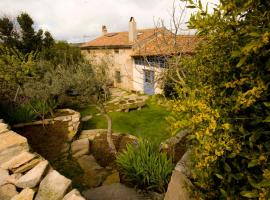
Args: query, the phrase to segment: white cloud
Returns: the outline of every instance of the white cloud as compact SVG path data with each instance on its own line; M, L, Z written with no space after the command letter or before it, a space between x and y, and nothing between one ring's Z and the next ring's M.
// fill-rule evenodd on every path
M0 0L0 14L6 14L10 16L15 16L21 12L25 12L29 13L36 23L36 27L49 30L56 39L63 40L67 40L71 42L77 42L96 37L100 34L102 24L107 25L108 31L125 31L128 27L128 20L132 15L136 19L138 28L148 28L154 26L154 21L158 19L164 19L165 23L169 26L171 8L174 0ZM87 39L86 36L90 36Z

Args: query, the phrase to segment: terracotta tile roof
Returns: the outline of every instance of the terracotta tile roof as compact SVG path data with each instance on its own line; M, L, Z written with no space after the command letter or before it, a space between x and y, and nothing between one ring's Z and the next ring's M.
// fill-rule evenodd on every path
M179 35L175 36L174 34L169 34L163 35L165 34L160 34L160 35L145 43L137 47L132 55L133 56L141 56L162 55L169 55L173 54L184 53L189 54L194 52L196 46L200 40L201 39L197 36L193 35Z
M120 32L108 33L105 35L97 38L91 41L85 43L80 46L82 48L101 47L120 46L130 46L130 47L134 44L128 41L128 33L127 31L125 32ZM160 28L154 28L152 29L142 29L137 31L138 34L136 43L143 41L158 32L164 29Z

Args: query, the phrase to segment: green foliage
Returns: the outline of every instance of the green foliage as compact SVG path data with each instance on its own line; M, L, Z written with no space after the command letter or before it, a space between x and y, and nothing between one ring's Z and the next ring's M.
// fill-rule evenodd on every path
M201 43L197 50L196 55L192 58L184 58L178 67L186 76L181 76L176 85L179 97L174 103L172 115L168 119L176 131L188 127L193 129L193 134L189 135L194 157L194 167L193 182L198 188L197 199L245 199L249 198L268 199L270 195L270 162L269 158L270 138L269 134L270 126L269 122L270 108L269 104L270 98L269 82L270 60L270 2L263 0L236 1L232 0L224 1L210 14L199 5L190 1L190 7L195 7L199 10L190 19L190 27L197 29L201 39Z
M36 119L37 115L36 114L32 109L30 105L31 104L26 103L21 105L15 106L13 108L9 109L5 109L3 110L3 108L1 109L2 113L3 111L5 112L5 116L3 116L5 120L9 122L10 124L14 124L21 123L31 122Z
M172 172L173 168L172 160L168 158L166 154L159 152L159 145L146 140L142 140L135 144L129 144L126 150L118 155L116 161L119 168L121 174L124 176L124 180L142 189L155 191L160 192L165 192L170 179L170 176Z
M7 47L17 49L24 54L27 54L33 52L38 52L45 48L49 48L53 45L54 41L50 33L46 31L44 35L42 30L41 29L37 31L34 30L34 22L32 18L26 13L21 13L21 14L17 16L17 21L11 21L8 17L4 17L0 18L0 38L3 42L3 45ZM19 29L15 27L18 23Z

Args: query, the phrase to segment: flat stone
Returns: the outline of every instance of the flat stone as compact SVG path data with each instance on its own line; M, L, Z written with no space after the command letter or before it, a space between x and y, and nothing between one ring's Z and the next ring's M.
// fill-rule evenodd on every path
M39 189L36 197L35 200L61 200L64 196L68 190L71 186L71 180L63 176L56 171L54 170L52 170L52 171L48 173L46 177L42 180L39 186Z
M80 193L77 189L73 189L73 190L69 192L69 193L64 196L63 200L84 200L86 199L82 197Z
M46 160L45 160L41 162L32 169L29 171L18 180L15 184L17 187L22 188L34 188L41 180L42 176L43 176L48 165L48 161Z
M81 121L83 122L90 121L88 120L92 119L92 115L89 115L82 117Z
M176 164L175 169L175 170L180 172L186 176L186 177L190 178L192 174L191 170L192 168L191 156L191 152L189 149L182 157L178 163Z
M22 152L22 153L14 157L8 161L0 165L1 168L6 169L13 169L17 168L33 159L34 157L35 159L36 155L28 152Z
M10 175L7 180L8 183L15 185L15 184L20 177L21 179L22 174L18 173L17 173Z
M103 186L96 188L87 190L82 193L86 200L138 200L147 199L143 194L139 194L134 188L130 188L124 185L119 183L115 183L115 184Z
M89 154L90 144L88 138L83 139L75 140L75 141L71 143L71 153L73 157L77 158L82 156L83 155Z
M106 178L102 185L110 185L116 183L120 183L120 179L119 172L116 170L114 170L112 174L106 177Z
M1 186L7 183L7 180L9 176L9 174L8 170L7 170L0 168L0 186Z
M93 141L97 135L103 133L101 134L106 133L107 133L107 130L105 129L95 129L91 130L83 130L80 134L79 140L80 139L88 138L90 141Z
M13 197L19 193L16 191L16 187L14 185L10 184L6 184L2 186L0 186L0 199L3 200L11 200L12 198Z
M94 157L91 155L84 155L77 160L80 166L84 172L81 178L81 181L85 183L88 187L96 187L100 185L105 179L108 174L108 170L107 170L99 165L96 161Z
M24 189L18 194L11 199L12 200L33 200L33 199L35 192L34 190L29 188L26 188Z
M172 175L171 178L170 182L168 186L167 192L166 192L164 200L191 200L191 199L188 187L192 187L192 185L190 181L185 175L178 171L174 170Z
M23 173L29 171L31 169L43 160L42 158L38 157L39 158L35 158L19 167L15 169L11 169L12 172L15 173Z
M10 132L5 132L0 134L0 163L3 163L7 161L21 153L29 150L29 145L28 147L27 139L12 131L8 131Z

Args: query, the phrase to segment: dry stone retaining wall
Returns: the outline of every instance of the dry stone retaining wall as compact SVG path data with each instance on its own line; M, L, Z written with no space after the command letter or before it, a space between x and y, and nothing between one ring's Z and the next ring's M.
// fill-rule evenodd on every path
M8 125L4 123L0 119L0 199L3 200L65 200L85 200L77 190L72 190L71 185L71 180L63 176L50 166L49 162L36 153L29 151L29 146L26 138L10 130ZM65 118L68 120L76 127L80 116L75 116L76 112L71 118Z

